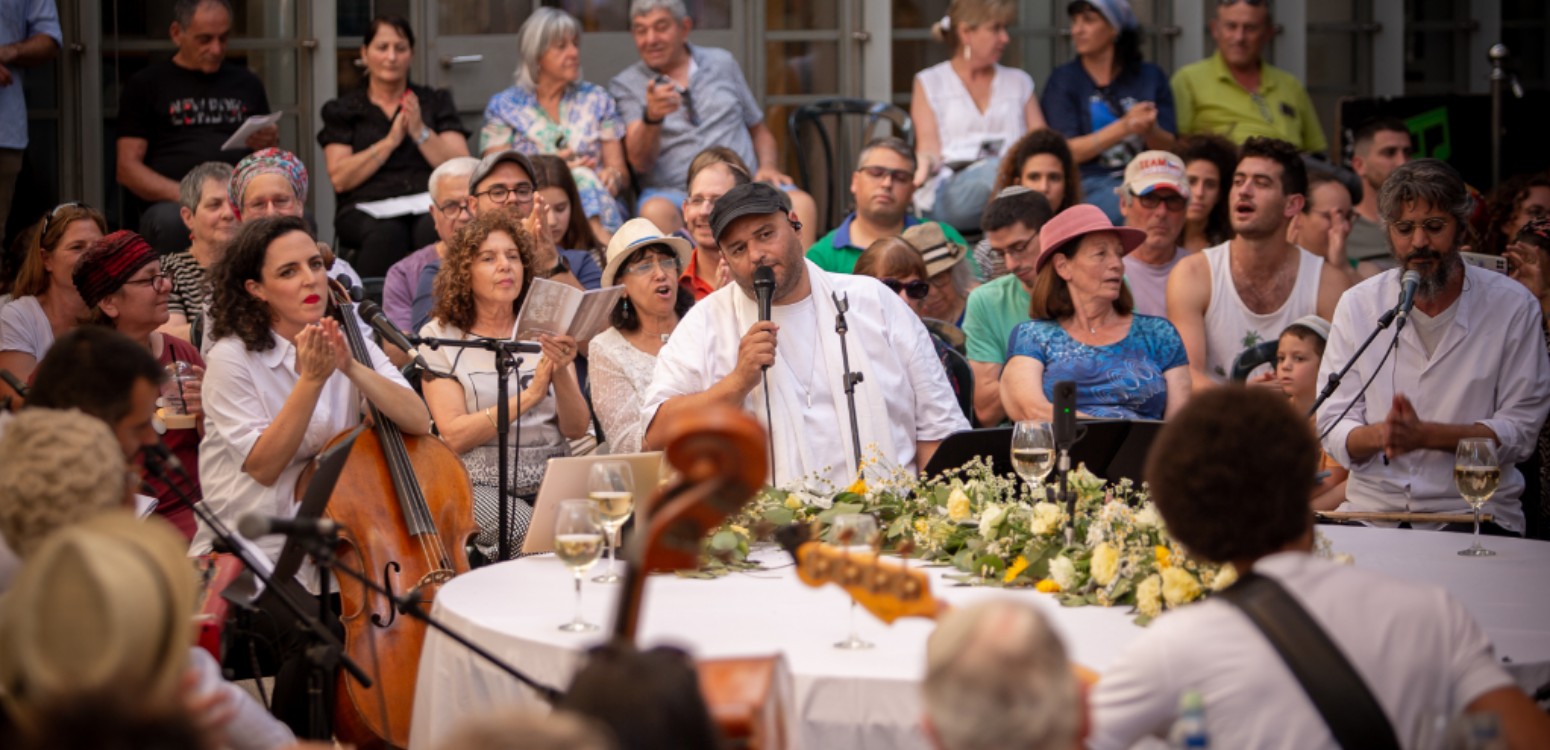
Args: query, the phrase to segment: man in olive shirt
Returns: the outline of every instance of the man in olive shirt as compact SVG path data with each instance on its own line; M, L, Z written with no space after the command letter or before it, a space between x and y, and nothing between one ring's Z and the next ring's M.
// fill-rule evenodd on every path
M1264 62L1262 52L1274 31L1267 3L1262 0L1230 0L1217 4L1210 29L1218 50L1210 57L1179 69L1171 79L1179 134L1217 133L1241 145L1250 136L1266 136L1289 142L1305 153L1327 150L1327 143L1308 93L1292 74Z

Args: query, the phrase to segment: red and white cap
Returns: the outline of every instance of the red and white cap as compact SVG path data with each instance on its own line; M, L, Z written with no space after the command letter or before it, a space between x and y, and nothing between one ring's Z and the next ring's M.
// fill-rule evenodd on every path
M1180 157L1168 151L1150 150L1141 153L1134 157L1126 167L1123 186L1136 196L1146 195L1159 188L1169 189L1184 197L1189 197L1189 189L1184 163Z

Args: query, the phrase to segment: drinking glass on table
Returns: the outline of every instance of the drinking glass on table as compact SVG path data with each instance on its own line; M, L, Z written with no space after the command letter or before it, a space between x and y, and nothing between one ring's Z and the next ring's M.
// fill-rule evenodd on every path
M879 531L876 519L869 514L846 514L835 517L831 529L831 542L849 553L857 553L870 554L875 552ZM857 603L853 598L850 610L850 623L849 634L845 639L834 644L836 648L847 650L861 650L873 648L874 644L860 638L856 628L856 617Z
M581 612L581 590L584 573L596 563L602 550L604 541L604 528L595 506L590 500L568 499L560 503L555 527L554 544L556 557L572 570L575 580L576 602L574 618L568 623L558 626L560 630L568 632L587 632L597 630L599 626L584 621Z
M1480 539L1480 530L1482 507L1498 488L1501 472L1493 438L1464 438L1459 441L1456 451L1455 470L1455 483L1461 494L1474 511L1474 531L1472 547L1458 552L1460 556L1479 557L1494 556L1496 552L1482 547Z
M1054 466L1055 456L1055 447L1052 425L1047 421L1018 421L1014 428L1011 445L1011 462L1016 473L1030 485L1036 501L1044 499L1042 483Z
M620 530L633 514L634 498L634 484L632 471L628 463L621 461L602 461L591 465L588 481L589 498L596 506L607 536L609 565L603 573L593 578L594 583L616 583L622 580L617 571L617 561Z

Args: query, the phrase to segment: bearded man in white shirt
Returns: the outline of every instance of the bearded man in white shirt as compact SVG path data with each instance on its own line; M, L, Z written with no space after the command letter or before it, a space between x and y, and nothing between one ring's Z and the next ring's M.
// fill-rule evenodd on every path
M855 387L856 421L861 454L877 459L884 473L894 465L914 472L926 464L942 439L954 432L968 429L924 326L899 297L873 278L826 273L804 257L799 224L784 193L762 182L737 186L717 200L710 222L733 282L704 298L689 311L662 350L644 404L647 449L661 448L666 426L713 403L726 403L753 413L770 429L773 455L772 482L779 486L814 478L838 490L858 478L844 382L844 356L836 326L837 298L848 301L846 345L850 370L864 377ZM771 320L761 322L753 281L757 267L769 267L774 274ZM767 376L769 417L764 407Z
M1461 513L1470 510L1454 485L1454 450L1463 437L1494 439L1501 468L1501 483L1484 508L1494 518L1481 531L1523 534L1525 518L1520 500L1525 480L1514 465L1529 458L1550 406L1550 379L1539 304L1525 288L1506 275L1465 264L1459 255L1471 202L1463 181L1449 165L1435 160L1417 160L1395 169L1378 194L1379 212L1398 266L1348 290L1339 302L1318 377L1320 385L1352 359L1355 350L1400 296L1402 273L1417 270L1422 280L1388 363L1381 362L1393 335L1385 333L1360 357L1335 392L1317 411L1325 452L1351 471L1344 510ZM1374 380L1364 395L1357 393L1370 378ZM1469 531L1467 523L1453 530Z

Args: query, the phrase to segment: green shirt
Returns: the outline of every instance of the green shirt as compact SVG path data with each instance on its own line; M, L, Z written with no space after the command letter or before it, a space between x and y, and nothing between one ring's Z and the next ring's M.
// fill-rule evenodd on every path
M835 273L852 274L857 260L864 249L853 245L851 239L851 223L857 216L853 213L846 217L839 227L824 236L806 251L806 257L824 270ZM971 253L967 252L968 244L961 234L951 226L940 224L946 240L966 247L965 258L977 276L978 268ZM905 215L905 229L921 224L921 220L910 214Z
M1250 136L1268 136L1289 142L1302 151L1321 152L1327 149L1327 143L1310 98L1298 80L1286 71L1262 62L1259 92L1255 94L1248 91L1234 79L1219 51L1210 57L1180 68L1170 80L1175 100L1178 131L1182 135L1197 133L1217 133L1241 145Z
M997 364L1005 364L1010 336L1017 325L1030 319L1031 296L1016 276L1008 274L978 287L971 292L967 300L963 328L966 338L967 360Z

